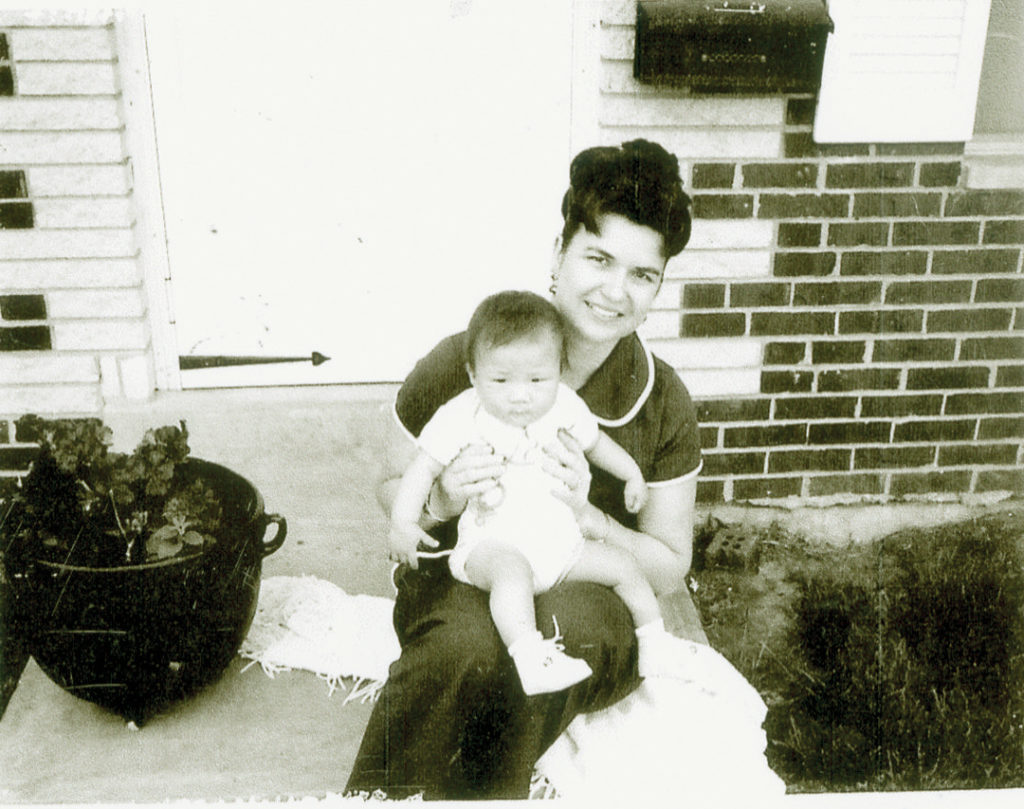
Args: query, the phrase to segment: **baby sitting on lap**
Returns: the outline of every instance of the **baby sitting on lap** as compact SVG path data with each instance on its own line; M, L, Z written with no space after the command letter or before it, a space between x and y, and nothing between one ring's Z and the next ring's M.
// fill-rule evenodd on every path
M391 557L413 563L421 542L436 544L417 524L436 478L467 444L488 443L507 469L493 489L471 500L458 522L458 541L448 560L454 578L487 591L493 621L512 658L526 695L559 691L589 677L592 672L586 661L565 654L558 637L545 640L536 625L533 596L563 581L589 581L612 587L628 608L637 627L640 676L684 676L680 647L665 629L654 592L631 555L621 549L583 538L573 510L553 493L558 481L541 468L543 446L557 440L558 430L565 430L581 444L589 461L625 482L625 505L636 514L647 500L647 486L635 459L599 428L596 419L576 393L559 381L565 359L562 317L552 304L534 293L510 291L490 296L475 310L466 333L467 368L472 386L442 406L420 433L418 453L403 476L392 507L389 541Z

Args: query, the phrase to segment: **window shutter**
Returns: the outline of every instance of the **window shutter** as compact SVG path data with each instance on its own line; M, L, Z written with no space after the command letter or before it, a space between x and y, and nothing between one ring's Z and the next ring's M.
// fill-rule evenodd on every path
M818 143L883 142L963 142L971 138L990 4L990 0L830 0L828 8L836 27L828 41L813 137Z

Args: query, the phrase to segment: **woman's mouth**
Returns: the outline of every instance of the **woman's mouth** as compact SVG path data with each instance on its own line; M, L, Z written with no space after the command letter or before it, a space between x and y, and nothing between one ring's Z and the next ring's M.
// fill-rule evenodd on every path
M590 301L583 301L589 310L600 319L613 320L623 317L623 313L613 310Z

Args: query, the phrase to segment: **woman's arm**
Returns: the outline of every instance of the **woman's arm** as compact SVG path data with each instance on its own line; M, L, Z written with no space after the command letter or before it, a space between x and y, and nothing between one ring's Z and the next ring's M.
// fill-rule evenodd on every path
M635 558L657 594L666 594L684 587L692 556L692 540L696 491L696 474L667 484L651 486L648 501L638 514L638 531L623 526L587 501L591 478L587 460L578 442L565 431L560 431L560 441L546 448L545 469L564 484L555 490L555 494L567 502L576 512L583 533L590 538L603 541L624 549Z
M638 530L634 531L622 525L591 504L581 522L587 535L626 550L635 558L657 594L661 595L682 589L691 564L696 487L696 475L672 483L650 487L648 501L638 514Z
M418 449L415 444L401 428L392 414L386 421L383 439L383 453L376 490L379 505L386 514L391 515L394 499L403 474L416 456Z

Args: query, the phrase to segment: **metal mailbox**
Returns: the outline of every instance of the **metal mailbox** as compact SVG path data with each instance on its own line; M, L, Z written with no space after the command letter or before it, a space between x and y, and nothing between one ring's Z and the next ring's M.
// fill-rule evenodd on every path
M816 92L820 86L826 40L834 26L823 0L645 0L639 0L637 9L634 75L639 81L681 87L704 93L747 93Z

